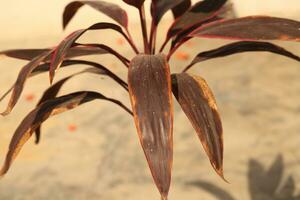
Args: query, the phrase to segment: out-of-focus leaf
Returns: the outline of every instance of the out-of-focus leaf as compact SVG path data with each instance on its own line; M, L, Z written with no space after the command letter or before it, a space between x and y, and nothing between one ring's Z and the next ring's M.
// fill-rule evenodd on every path
M251 41L256 40L273 40L296 41L300 42L300 22L288 19L271 17L263 16L249 16L251 17L246 17L227 20L223 20L215 22L213 22L201 27L194 31L188 36L193 37L198 37L217 38L235 40L247 40Z
M278 195L277 196L282 197L278 199L290 200L294 200L294 197L293 197L296 190L296 184L294 178L291 176L289 176L287 180L285 182L282 187L278 192Z
M124 0L122 1L139 9L143 6L143 5L145 1L146 0Z
M175 19L176 19L181 16L190 8L192 3L191 4L191 0L183 0L181 3L174 7L173 6L172 12Z
M252 52L252 51L256 52L260 51L261 52L269 52L285 56L300 62L300 57L292 53L277 45L270 43L266 42L244 41L240 41L242 42L237 42L229 44L226 45L216 49L199 53L193 60L190 65L186 67L184 71L186 71L196 64L200 62L215 58L228 56L239 53L248 52Z
M86 31L90 30L109 29L115 30L125 36L125 35L120 26L110 23L98 23L93 25L86 29L77 30L64 39L56 48L52 56L50 69L49 74L50 72L50 82L52 82L54 77L55 72L60 66L62 62L66 57L68 51L74 44L79 37L83 35Z
M8 57L25 60L31 60L43 53L48 51L52 49L16 49L8 50L0 52L0 55L4 55ZM98 47L92 47L81 45L83 46L75 46L69 49L66 55L66 58L70 58L82 56L91 55L103 54L107 53L105 50L97 48ZM49 61L50 60L50 56L48 56L45 60L45 61Z
M77 73L69 76L59 81L50 87L46 90L41 98L38 103L37 106L42 104L42 103L51 99L55 98L61 89L62 87L67 81L76 76L85 73L92 73L104 75L108 76L114 80L118 83L127 91L128 91L126 83L116 75L109 70L103 66L99 64L87 61L80 61L73 60L75 61L70 61L68 62L64 61L65 65L68 64L72 65L77 64L84 64L94 66L97 68L90 68ZM38 144L40 140L41 131L41 127L40 126L35 130L36 139L35 143Z
M190 185L203 189L208 192L212 195L216 197L217 199L222 200L235 200L233 196L229 193L223 189L219 187L218 186L205 181L193 181L195 182L191 182L187 184Z
M164 15L168 10L172 9L178 5L184 2L184 0L152 0L151 7L151 13L153 21L155 25L158 25L159 22Z
M18 77L15 83L12 94L6 109L5 111L0 114L4 116L8 114L9 114L17 102L20 97L22 91L25 83L29 75L35 68L39 66L40 63L44 61L45 58L49 56L52 52L54 50L50 50L50 51L45 52L35 58L25 66L23 67L19 73Z
M6 157L5 162L0 172L0 177L7 173L12 163L15 159L25 143L29 140L36 128L42 123L50 117L57 114L67 111L85 103L98 99L106 100L116 104L124 109L129 113L132 113L129 109L120 102L114 99L108 98L101 94L96 92L86 91L81 91L52 99L47 101L40 105L28 114L24 119L16 130L9 146L9 149Z
M223 133L221 120L217 108L216 102L211 90L210 89L204 79L198 76L192 76L185 73L172 75L173 93L188 118L196 131L215 171L224 179L223 172Z
M117 22L122 26L127 29L128 25L128 17L126 11L116 4L98 0L96 1L74 1L68 4L65 8L63 15L63 28L65 28L77 12L83 5L87 5L97 10L116 21Z
M170 38L174 36L178 33L184 30L199 24L201 24L206 21L216 16L227 1L228 0L206 0L198 2L194 5L184 14L174 22L168 31L167 37Z
M128 74L128 80L129 92L134 115L135 122L138 134L154 180L163 198L167 197L170 185L173 151L173 105L171 93L171 82L169 66L164 55L137 55L131 62Z

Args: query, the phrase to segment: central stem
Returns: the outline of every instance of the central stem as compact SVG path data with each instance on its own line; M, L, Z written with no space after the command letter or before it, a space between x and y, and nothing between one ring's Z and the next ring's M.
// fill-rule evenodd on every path
M149 54L150 53L150 49L148 41L147 27L146 22L145 12L144 5L139 9L139 11L140 17L142 30L144 45L144 50L146 54Z

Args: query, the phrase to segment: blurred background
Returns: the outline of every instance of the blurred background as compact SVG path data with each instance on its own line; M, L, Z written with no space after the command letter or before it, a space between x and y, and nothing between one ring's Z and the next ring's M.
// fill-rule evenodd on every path
M223 182L214 172L191 125L176 103L175 105L174 146L174 157L173 180L170 193L170 199L209 200L299 200L300 188L300 90L300 64L287 58L266 53L247 53L205 62L194 67L190 72L204 77L214 91L223 120L225 151L224 159L225 175L230 184ZM41 144L36 146L33 139L27 143L8 174L0 182L0 200L47 200L150 199L159 199L158 193L154 185L135 131L132 118L115 106L100 101L91 103L50 119L44 124ZM2 1L0 12L0 50L16 48L41 48L54 46L69 33L80 28L84 28L98 21L110 21L108 18L88 7L83 7L74 18L66 30L62 30L61 16L65 5L71 1L65 0L24 0ZM0 118L0 163L4 160L5 154L13 132L24 116L35 106L41 95L43 90L49 87L48 74L43 74L28 81L19 103L9 116ZM300 0L242 0L233 0L235 16L260 15L269 15L300 20ZM60 94L76 90L97 90L108 96L117 98L129 105L128 95L117 85L105 78L94 75L81 75L67 83ZM178 50L171 61L172 71L180 71L199 52L218 47L230 41L198 39L191 41ZM97 42L111 45L124 55L130 58L134 55L120 36L112 32L96 31L85 35L80 40L84 42ZM0 84L1 95L13 84L20 69L27 62L1 57L0 64L1 73ZM126 71L122 64L110 56L89 56L87 59L99 62L126 79ZM129 11L129 20L133 35L141 48L142 42L138 21L138 13L120 0L113 0ZM169 12L159 27L159 43L164 39L164 34L172 19ZM300 56L300 44L289 42L275 42L296 54ZM55 79L57 81L66 75L82 70L83 65L69 69L60 70ZM3 111L7 103L6 98L0 105Z

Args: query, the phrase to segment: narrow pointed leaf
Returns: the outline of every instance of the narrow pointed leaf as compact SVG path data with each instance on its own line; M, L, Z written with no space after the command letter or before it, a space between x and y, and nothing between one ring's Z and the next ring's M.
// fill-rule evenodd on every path
M146 0L123 0L123 2L124 2L139 9L141 8L145 1Z
M56 97L59 92L64 84L69 80L78 75L85 73L91 73L105 75L110 77L115 80L127 91L128 91L127 86L128 85L117 76L106 68L98 64L97 64L96 68L90 68L77 73L69 76L61 80L54 84L45 91L43 95L39 101L37 105L38 106L47 101ZM40 140L41 131L41 127L40 126L35 130L36 139L35 143L38 144ZM85 64L94 65L93 63L89 63L88 61L79 62L75 61L72 62L74 63L71 62L67 64Z
M189 35L192 37L200 37L217 38L235 40L272 40L295 41L300 42L300 22L288 19L272 17L262 16L249 16L251 17L236 18L238 19L223 20L211 23L201 27L194 31Z
M15 159L19 153L23 146L30 138L37 127L51 116L70 110L85 103L98 99L106 100L116 104L124 109L131 114L131 111L119 101L106 97L100 93L87 91L82 92L78 92L55 98L45 102L36 108L27 115L16 130L9 146L9 149L3 166L0 172L0 177L7 173L12 163Z
M235 54L247 52L269 52L285 56L300 62L300 57L292 53L277 45L270 43L266 42L244 41L240 41L242 42L237 42L229 44L226 45L216 49L199 53L193 60L191 63L184 71L186 71L192 67L194 65L200 62L208 60L215 58L229 56Z
M110 23L98 23L93 25L86 29L77 30L64 39L56 48L52 56L50 70L50 82L52 82L54 77L55 71L55 70L59 68L62 62L66 57L68 50L75 44L76 40L80 37L87 31L92 30L107 29L111 29L116 31L120 33L124 36L126 37L120 26Z
M191 6L192 2L191 4L191 0L185 0L183 1L172 9L172 12L175 19L177 19L177 18L182 16L186 11L188 11Z
M153 21L155 25L158 25L159 22L166 12L180 4L184 2L184 0L152 0L151 7L151 13Z
M98 1L93 0L95 1L74 1L68 4L65 8L63 15L63 28L65 28L80 8L84 5L90 6L91 7L111 18L117 22L126 29L128 26L128 17L126 11L116 4L97 0Z
M221 120L217 108L216 102L214 97L210 89L204 79L200 77L196 76L192 76L185 73L172 75L173 93L180 105L182 109L185 113L196 131L215 171L224 179L223 172L223 133Z
M131 62L128 74L128 80L129 92L134 115L134 118L138 134L154 180L163 198L167 197L170 185L173 151L173 105L171 93L171 84L169 67L164 55L138 55Z
M44 61L45 58L49 56L52 52L52 50L43 53L34 59L25 66L22 69L19 73L18 77L14 85L13 91L10 99L6 109L5 111L1 113L1 115L5 115L9 114L17 102L20 97L21 93L23 90L24 85L29 75L34 69L38 67L40 63Z
M42 54L52 49L48 48L44 48L46 49L16 49L8 50L0 52L0 55L4 55L8 57L25 60L29 60L29 61ZM105 51L95 47L91 47L82 45L83 46L75 46L69 49L66 55L66 58L70 58L82 56L92 55L103 54L108 53ZM50 60L50 56L46 58L45 61L49 61Z
M184 14L174 22L168 31L167 37L170 38L174 36L178 33L189 28L202 23L216 16L220 11L227 1L228 0L205 0L199 2L194 5Z

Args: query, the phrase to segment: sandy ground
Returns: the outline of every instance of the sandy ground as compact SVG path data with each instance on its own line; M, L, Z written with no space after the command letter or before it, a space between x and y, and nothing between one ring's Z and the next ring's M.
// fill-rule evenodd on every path
M299 136L300 128L300 69L299 63L286 58L265 53L251 53L238 55L206 62L196 66L190 73L201 75L207 80L215 94L223 120L225 151L225 175L231 184L225 183L213 172L197 137L190 124L178 105L175 103L174 151L174 160L173 179L170 194L170 200L184 199L195 200L216 200L216 198L192 182L206 181L216 185L234 196L236 200L250 200L248 185L249 160L253 159L261 163L267 169L279 154L284 157L284 172L282 184L291 175L296 184L295 192L300 190L300 140ZM26 145L9 173L0 182L0 200L57 200L140 199L159 199L158 193L151 178L131 117L118 108L105 102L100 101L87 104L77 109L50 119L44 124L41 144L37 146L31 141ZM21 120L35 105L44 89L49 86L48 75L44 74L28 81L21 100L11 115L0 119L0 161L3 161L10 139L16 127ZM109 96L118 98L129 106L128 95L118 86L108 79L93 75L81 75L68 83L61 93L84 89L100 91ZM20 68L25 62L1 58L0 92L3 93L13 83ZM40 37L1 42L0 50L19 47L46 47L58 43L61 37ZM224 41L193 40L190 44L180 49L180 53L188 53L190 58L201 50L206 50L222 45ZM82 41L111 41L121 53L129 57L133 55L124 45L118 45L120 36L112 34L102 35L98 32L86 36ZM126 79L126 69L117 61L109 56L87 57L106 65ZM187 62L175 57L171 62L172 72L178 72ZM56 77L56 80L85 67L79 66L73 68L60 70ZM300 55L300 44L285 42L279 44ZM8 100L0 103L3 110ZM273 183L273 173L267 182ZM254 200L273 199L271 198L260 198Z

